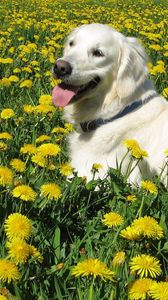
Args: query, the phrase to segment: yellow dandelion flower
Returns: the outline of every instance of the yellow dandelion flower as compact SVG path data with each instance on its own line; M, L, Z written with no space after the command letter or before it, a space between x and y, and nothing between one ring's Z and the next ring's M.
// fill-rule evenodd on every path
M132 156L138 159L140 159L144 157L148 157L148 155L147 151L144 150L138 147L134 149L132 149L131 154Z
M92 170L98 171L103 168L103 165L96 163L95 162L92 166Z
M55 170L56 166L53 164L52 163L48 158L48 157L45 156L40 153L35 153L37 154L33 155L31 159L33 163L34 163L43 168L45 168L51 170Z
M134 220L131 226L136 229L139 230L140 234L141 234L145 237L151 238L154 239L159 239L163 237L163 230L162 228L154 218L149 216L143 216L145 217L141 217L138 219Z
M61 174L65 176L69 176L73 173L73 169L71 165L69 163L65 163L61 165L60 164L59 170Z
M30 105L24 105L23 107L23 111L28 114L32 114L34 112L35 108L34 106Z
M18 198L24 201L35 201L36 196L36 192L33 189L27 185L20 185L16 187L12 190L12 195L16 198Z
M164 152L165 156L168 157L168 149L165 149Z
M11 58L0 58L0 63L5 64L9 64L13 63L13 59Z
M56 270L58 270L58 271L62 269L63 269L65 264L64 263L60 263L56 265Z
M135 147L139 147L139 145L137 141L132 139L133 140L129 140L128 138L128 140L124 140L123 143L129 150L131 150Z
M46 76L51 77L51 71L47 71L43 74Z
M54 64L55 62L55 58L53 54L51 54L50 56L49 54L49 59L50 63Z
M8 256L11 260L13 260L16 264L20 264L25 263L30 255L29 246L24 239L15 238L10 241L7 242Z
M67 134L68 132L69 131L65 128L61 127L54 127L51 132L51 133L55 133L58 134L56 133L61 134Z
M12 184L13 180L13 174L11 170L7 167L1 166L0 169L0 185L3 186L8 186Z
M148 47L156 51L159 51L163 48L158 44L154 44L152 45L151 45Z
M3 109L0 116L1 116L2 119L8 119L12 118L15 114L13 110L14 109L7 108L5 109Z
M121 252L117 252L114 257L112 261L112 266L115 268L119 266L123 265L123 264L125 261L125 252L123 251L119 251Z
M128 195L126 198L127 201L132 202L136 201L137 199L138 198L134 195Z
M73 124L69 123L65 123L65 127L68 131L69 132L73 131L74 129Z
M46 135L42 135L37 138L36 139L36 143L40 143L46 141L48 141L52 138Z
M44 156L55 156L59 154L61 150L59 146L55 144L51 143L48 143L40 145L37 149L37 153L39 153Z
M0 133L0 139L7 139L8 140L13 138L13 136L7 132L4 132Z
M41 78L43 76L41 74L37 73L35 73L35 78ZM35 69L34 67L34 70L38 70L39 72L40 68L36 67Z
M9 79L4 77L4 79L3 77L1 81L0 79L0 86L3 86L8 87L12 84L11 83Z
M53 183L50 183L42 185L40 191L41 189L41 195L42 197L46 197L51 200L57 200L62 196L60 187L57 184Z
M148 157L148 153L143 149L140 148L140 146L137 141L132 139L133 140L126 140L123 142L124 144L128 149L129 151L130 149L131 156L135 157L133 158L142 159L144 157Z
M150 288L149 295L153 298L151 299L158 300L167 300L168 298L168 282L153 282L152 286Z
M131 285L131 286L129 290L129 299L132 300L146 300L146 298L148 295L148 293L154 281L152 279L146 278L142 278L135 280Z
M28 73L32 73L32 71L30 67L26 67L22 68L22 71L24 71Z
M139 229L137 229L131 226L129 226L125 229L121 230L120 235L121 236L124 238L128 239L129 240L138 240L141 236Z
M130 266L131 272L136 272L141 278L150 276L153 278L160 275L162 271L161 272L160 264L159 260L153 256L142 254L143 255L138 255L132 258L130 262Z
M21 146L20 153L25 154L29 154L30 155L35 154L37 150L36 151L36 147L32 144L25 144L22 148Z
M6 259L0 259L0 280L4 281L2 282L6 282L10 283L13 279L15 281L20 279L20 274L16 265L12 262Z
M8 147L6 143L2 142L0 142L0 151L6 151Z
M168 87L164 89L162 93L164 97L166 97L167 99L168 95Z
M35 246L31 245L29 245L29 249L30 255L34 257L35 259L41 263L42 262L44 258L43 257L39 251Z
M167 43L162 47L167 50L168 50L168 43Z
M33 155L31 159L33 163L34 163L41 167L47 168L48 166L48 162L46 158L41 154L39 153L37 153Z
M159 63L155 66L152 66L154 67L150 69L150 74L155 75L159 73L162 73L160 74L165 73L166 73L165 67L164 64L163 64L156 62Z
M31 236L32 232L32 224L30 220L26 216L19 213L13 213L12 215L11 213L5 221L5 226L4 224L5 231L7 236L10 240L14 238L27 239Z
M110 228L113 227L120 226L124 221L123 217L117 213L113 212L112 212L105 214L103 217L102 222L107 226Z
M34 37L37 41L39 38L39 36L38 35L34 35Z
M16 171L19 172L25 172L26 168L26 166L25 162L21 161L23 160L18 159L14 158L16 159L12 159L10 162L10 166Z
M18 76L12 75L8 78L10 81L11 82L18 82L19 80Z
M40 104L34 107L34 112L36 113L40 113L44 114L53 113L57 110L56 109L54 106L48 105Z
M20 36L18 39L18 41L23 41L24 39L24 37ZM19 49L22 49L20 47L22 46L19 46Z
M151 181L146 180L141 182L141 187L145 190L151 193L151 194L155 194L155 196L158 192L157 186Z
M29 63L34 66L38 66L39 65L38 61L34 60Z
M13 73L20 73L21 71L21 69L19 68L15 68L13 71Z
M0 300L8 300L8 298L6 296L2 295L0 295Z
M20 83L20 88L31 88L33 84L32 80L25 80Z
M111 280L111 281L115 279L114 278L115 273L108 268L104 263L97 259L91 258L90 258L78 263L77 265L73 267L71 273L76 277L83 276L81 277L88 276L93 276L94 278L99 277L103 280L106 281L106 279Z
M51 95L41 95L39 99L39 104L50 105L52 105L52 99Z
M53 87L59 84L60 83L60 79L56 79L52 77L51 78L51 86Z

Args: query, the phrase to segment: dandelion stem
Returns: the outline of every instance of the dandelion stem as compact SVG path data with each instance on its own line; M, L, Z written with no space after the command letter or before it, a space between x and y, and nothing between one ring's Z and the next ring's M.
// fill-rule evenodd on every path
M23 204L22 200L19 208L19 213L21 213L23 205Z
M118 168L121 174L121 172L123 162L127 156L129 152L129 151L128 149L125 155L124 155L120 163Z
M87 300L94 300L93 294L94 292L93 288L94 282L94 278L93 281L90 286L89 291L89 299Z
M125 176L126 181L131 173L131 170L133 162L133 160L131 156L126 172L125 175Z
M109 300L114 300L114 298L115 294L114 289L112 289Z
M137 213L136 218L139 217L143 216L142 215L142 212L144 204L145 197L143 196L145 195L143 195L140 207Z

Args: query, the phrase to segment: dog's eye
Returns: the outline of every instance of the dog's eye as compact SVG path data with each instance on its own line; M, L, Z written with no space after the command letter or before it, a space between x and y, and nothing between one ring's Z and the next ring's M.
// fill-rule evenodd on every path
M94 57L95 56L98 57L103 57L104 56L103 52L99 49L94 49L92 53Z
M73 46L74 44L73 40L72 42L71 40L69 43L69 46Z

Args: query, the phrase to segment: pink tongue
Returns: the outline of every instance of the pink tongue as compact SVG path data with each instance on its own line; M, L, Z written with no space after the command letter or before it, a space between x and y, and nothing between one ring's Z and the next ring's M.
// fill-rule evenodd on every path
M65 84L61 84L53 88L52 95L52 99L53 103L55 106L59 106L63 107L67 105L76 94L80 88L79 86L68 86Z

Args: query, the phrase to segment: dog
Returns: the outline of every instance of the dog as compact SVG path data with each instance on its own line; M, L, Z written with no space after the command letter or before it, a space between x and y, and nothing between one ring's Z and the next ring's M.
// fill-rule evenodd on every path
M133 37L127 37L117 31L110 26L106 25L93 23L81 26L73 30L67 39L65 44L63 56L57 60L53 68L54 77L63 80L60 84L53 88L52 97L54 105L64 107L64 116L67 121L73 123L76 130L69 137L69 141L70 155L72 160L71 164L77 172L79 176L87 176L87 180L91 180L93 176L93 163L101 164L98 174L99 178L105 178L109 168L116 168L122 160L127 150L122 141L132 139L138 141L141 147L147 151L148 156L140 160L138 165L130 175L129 180L135 184L139 184L142 179L150 179L155 175L159 175L166 160L164 151L168 146L168 102L157 93L152 83L148 78L148 69L147 64L149 60L147 55L144 49L137 39ZM123 174L127 170L130 159L127 154L123 162ZM162 172L163 179L166 183L166 171Z

